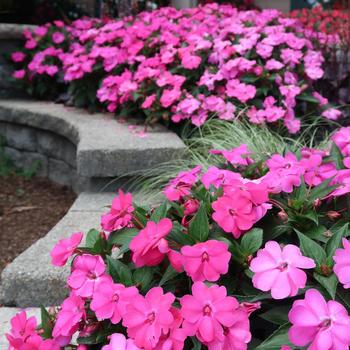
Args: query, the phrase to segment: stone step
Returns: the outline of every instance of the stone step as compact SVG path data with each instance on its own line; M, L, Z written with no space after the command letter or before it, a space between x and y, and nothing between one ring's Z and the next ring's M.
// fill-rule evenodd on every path
M114 193L87 193L85 192L80 194L68 212L45 237L39 240L21 254L3 270L1 277L0 295L0 304L7 306L15 306L23 308L28 307L33 307L59 305L68 294L68 290L66 286L66 281L69 274L69 266L59 268L51 265L50 252L59 239L68 237L74 232L80 231L85 233L92 228L100 228L100 215L108 211L106 207L111 205L112 201L116 194ZM136 194L132 196L137 203L141 203L140 195ZM142 204L149 203L151 201L142 197ZM152 203L158 202L159 198L155 197L151 199Z
M69 211L44 238L40 239L20 255L3 270L1 281L1 303L8 306L31 307L45 305L45 306L58 305L67 295L66 281L69 271L69 267L58 268L51 265L50 258L50 251L58 240L69 236L74 232L81 231L86 233L91 228L100 228L100 215L107 211L106 206L110 205L116 193L81 193Z
M11 327L10 320L11 322L11 318L15 316L18 312L22 311L21 309L12 307L11 308L7 307L0 307L0 350L4 350L8 348L8 343L5 334L10 331ZM27 312L27 316L29 317L34 316L38 318L40 317L40 309L38 308L29 308L25 310ZM40 322L39 318L37 322Z
M95 113L91 114L84 110L66 107L60 104L27 100L14 100L2 99L0 103L0 135L5 136L7 145L6 152L21 166L28 166L28 162L39 161L42 166L40 175L49 177L54 181L73 187L77 192L90 191L99 191L117 177L134 173L138 171L155 167L159 164L184 155L185 145L177 135L160 124L148 129L145 138L134 132L135 120L130 119L126 122L119 122L110 114Z

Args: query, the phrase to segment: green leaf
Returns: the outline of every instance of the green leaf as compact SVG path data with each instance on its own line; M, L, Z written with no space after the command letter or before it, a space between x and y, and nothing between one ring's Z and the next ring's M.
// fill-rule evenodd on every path
M314 227L303 233L308 237L308 238L319 241L325 243L327 242L327 238L325 234L327 230L327 229L325 226L321 225Z
M191 236L183 232L184 228L183 226L176 221L174 222L173 223L173 228L171 232L166 238L167 240L171 242L172 241L178 244L183 245L192 245L196 242L195 241Z
M165 218L167 213L168 207L168 202L166 201L164 201L160 206L156 208L152 215L151 214L150 220L158 223L161 220L159 219Z
M311 239L302 233L296 230L300 243L300 246L302 251L304 255L313 259L319 267L326 259L326 254L323 248Z
M303 93L299 95L296 98L299 100L308 102L312 103L319 104L319 100L314 97L310 94L306 93Z
M336 249L340 247L341 243L343 237L345 237L348 231L348 227L349 225L348 223L343 226L334 232L333 236L329 239L325 247L326 252L328 260L329 263L333 264L333 257Z
M195 350L200 350L202 348L202 344L194 337L191 337L191 339L193 343L193 347L190 349Z
M261 246L263 242L263 230L259 228L254 228L248 232L243 235L240 245L243 251L248 255L255 253Z
M289 341L288 335L288 331L290 327L290 323L285 323L287 324L282 325L274 332L264 341L256 347L256 350L280 350L281 346L284 345L292 345Z
M92 229L88 231L86 238L85 246L89 248L94 248L94 247L100 236L100 235L99 231L95 229Z
M205 207L206 206L202 203L199 209L189 225L189 235L195 239L197 241L202 242L206 241L209 235L209 224L207 214Z
M337 277L333 274L329 276L324 276L319 274L315 272L313 276L321 285L321 286L325 288L325 289L328 293L333 300L335 298L338 282L338 281Z
M174 278L179 274L171 265L169 265L163 275L159 283L159 286L161 286L163 285Z
M330 156L332 160L333 162L334 160L337 170L340 170L345 168L343 162L343 156L337 145L333 142L332 145L330 153Z
M120 252L121 254L126 252L127 251L128 251L131 240L137 235L139 231L135 228L125 228L120 230L112 232L110 235L108 240L110 244L116 245L120 247Z
M288 321L288 313L290 309L290 306L278 306L280 307L275 307L262 314L258 316L272 323L279 325L283 325L287 323Z
M129 286L133 285L133 278L132 273L128 266L116 259L114 259L109 256L107 256L107 260L108 270L109 273L112 277L115 282L121 283L125 285L125 286Z
M41 327L43 331L43 333L41 333L41 336L45 339L53 338L52 337L53 323L48 312L44 306L42 306L40 307L41 311Z
M140 288L142 292L144 292L148 291L150 287L153 280L154 272L154 268L152 267L143 267L135 270L133 274L133 278L135 282L136 285Z
M308 199L312 202L317 199L321 199L325 197L334 190L338 186L331 186L329 185L333 178L331 178L326 180L319 185L313 188L311 191Z

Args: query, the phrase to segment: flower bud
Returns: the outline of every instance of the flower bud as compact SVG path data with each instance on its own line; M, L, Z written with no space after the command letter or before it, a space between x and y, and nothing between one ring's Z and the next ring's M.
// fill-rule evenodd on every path
M336 211L328 211L326 214L329 219L334 220L339 218L340 216L341 218L341 213L340 213Z
M288 220L288 216L286 212L285 211L281 211L277 214L279 219L283 222L287 222Z
M322 201L318 198L314 200L313 203L314 208L317 208L321 205Z

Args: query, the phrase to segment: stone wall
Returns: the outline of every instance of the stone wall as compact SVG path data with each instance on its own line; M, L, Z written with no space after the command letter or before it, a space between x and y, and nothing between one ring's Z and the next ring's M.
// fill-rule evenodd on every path
M34 167L38 169L37 175L47 177L57 183L71 187L78 192L81 184L76 168L76 147L73 143L63 136L55 134L52 132L28 126L5 122L0 122L0 134L6 139L5 153L14 161L17 166L27 169Z

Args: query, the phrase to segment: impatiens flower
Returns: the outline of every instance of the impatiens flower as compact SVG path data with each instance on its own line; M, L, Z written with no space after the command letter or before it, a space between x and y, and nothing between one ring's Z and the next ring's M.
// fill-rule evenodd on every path
M11 55L12 61L18 63L18 62L22 62L25 58L26 56L23 52L17 51L19 52L13 52Z
M231 255L228 251L228 247L226 243L215 240L209 240L209 241L198 243L192 246L185 246L181 248L182 259L185 272L191 277L194 282L199 281L217 281L221 275L228 273L228 266Z
M273 241L266 242L265 249L260 249L257 254L257 257L252 260L250 264L250 270L254 272L254 275L252 280L254 287L263 291L271 291L271 294L274 299L281 299L294 296L298 293L298 290L305 287L307 279L306 273L301 269L308 269L316 267L314 260L313 259L303 256L300 250L297 246L289 244L282 248L280 246L277 242Z
M52 35L52 39L55 44L59 44L63 42L65 39L65 35L60 32L54 32Z
M337 132L333 135L332 139L339 149L344 156L350 156L350 127L344 127L337 130Z
M131 339L126 339L126 338L123 334L119 333L115 333L111 335L109 344L102 347L102 350L139 350L139 348L135 345L133 340Z
M209 167L207 172L203 174L201 180L206 189L210 189L210 186L215 186L213 187L218 188L227 183L229 183L233 180L237 180L241 179L241 175L237 172L237 173L227 170L223 169L220 169L214 166L210 166L212 167Z
M10 333L6 333L6 337L9 342L10 346L9 350L16 349L16 350L22 348L29 338L36 335L36 331L37 323L36 318L34 317L27 318L27 315L25 311L23 311L14 316L11 320L11 328Z
M83 299L73 294L65 300L62 304L61 309L58 314L53 331L53 337L58 337L62 336L71 337L73 333L77 330L78 323L85 317L85 312L84 303Z
M111 281L107 281L99 284L95 289L90 307L95 313L98 320L110 319L111 323L115 324L119 323L122 317L126 313L126 308L129 303L138 293L137 287L131 287L127 288L121 284L116 284Z
M162 333L166 334L169 330L174 320L173 314L170 309L175 299L174 295L171 293L164 294L161 287L156 287L151 289L145 296L139 294L133 298L132 303L128 304L126 313L123 318L123 324L127 329L128 336L134 340L136 346L147 350L155 347L161 337Z
M342 112L341 111L334 108L332 108L325 110L321 115L330 120L337 120L342 114Z
M218 198L212 205L214 212L212 216L215 222L226 232L231 232L235 238L239 238L243 233L243 232L248 230L266 214L267 210L271 208L271 204L267 203L268 199L268 194L267 187L264 183L245 182L238 180L232 180L223 185L224 195Z
M307 346L311 350L345 350L349 348L350 344L350 318L344 306L334 300L326 301L318 290L314 289L309 289L305 294L305 299L295 301L290 312L289 311L288 317L292 325L289 331L289 338L292 343L299 347Z
M189 195L192 186L196 183L198 179L198 175L202 167L198 166L193 169L185 172L185 171L179 173L175 178L171 180L165 189L164 193L168 200L173 201L177 201L181 198L185 196Z
M13 73L13 77L16 79L22 79L24 78L26 73L24 69L22 69L20 70L14 71Z
M105 274L106 266L101 256L84 254L75 259L73 263L73 271L68 279L68 284L74 291L76 295L87 298L92 296L94 292L96 287L101 283L105 281L107 282L111 280L110 276Z
M147 222L146 227L140 231L138 235L133 238L130 244L130 249L132 252L132 259L137 267L148 266L156 266L162 261L166 254L169 250L168 243L165 237L171 232L173 225L171 220L167 218L163 218L157 223L151 221Z
M184 319L183 327L189 336L197 336L199 340L205 343L209 343L224 339L224 333L226 329L232 327L237 319L234 311L238 309L239 305L237 301L234 297L228 297L226 289L224 286L212 285L211 287L207 287L203 282L195 282L192 287L192 295L186 295L182 297L180 301L181 305L181 313Z
M342 241L343 245L343 249L340 248L335 251L335 255L333 258L335 262L334 269L335 274L337 275L338 279L343 285L346 289L350 288L350 242L345 238L344 237Z
M222 155L227 161L233 165L239 165L246 166L252 163L253 162L251 158L249 157L251 154L246 144L242 144L238 147L234 148L230 150L211 150L209 153Z
M130 225L134 208L132 205L132 194L128 193L124 194L122 190L119 190L119 195L113 200L111 209L110 209L109 213L102 215L101 220L101 226L105 231L110 232L126 227Z
M223 326L223 339L217 339L210 343L206 344L209 350L246 350L248 344L251 340L250 325L248 315L244 310L240 309L236 309L232 311L235 320L232 326L228 328Z
M56 266L64 266L75 251L81 242L84 234L80 232L78 232L73 234L70 238L60 240L51 251L51 260L53 265Z

